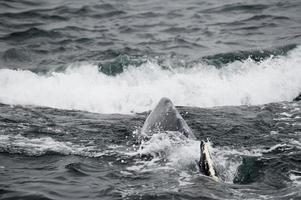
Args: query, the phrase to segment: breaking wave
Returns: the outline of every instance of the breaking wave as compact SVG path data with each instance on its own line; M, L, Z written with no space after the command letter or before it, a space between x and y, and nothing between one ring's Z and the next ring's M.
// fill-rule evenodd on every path
M166 96L172 99L176 105L186 106L207 107L229 105L252 105L291 100L301 92L301 48L297 47L285 56L272 56L259 62L249 59L226 64L220 69L205 63L199 63L190 68L177 68L163 69L158 63L149 61L137 66L130 66L121 73L115 76L109 76L101 72L96 64L81 63L70 65L64 72L51 72L42 75L25 70L0 69L0 103L42 106L64 109L72 109L103 113L121 113L142 112L151 109L161 97Z

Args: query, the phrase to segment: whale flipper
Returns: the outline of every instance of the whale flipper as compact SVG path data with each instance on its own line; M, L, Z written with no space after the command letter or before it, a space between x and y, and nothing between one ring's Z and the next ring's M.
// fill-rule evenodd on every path
M214 164L213 160L212 160L209 148L209 142L204 142L206 141L201 140L200 147L200 158L198 162L197 163L199 169L201 173L202 173L205 175L210 177L216 181L218 181L219 180L217 172L215 167Z
M191 139L195 139L195 137L192 131L187 124L173 104L170 99L163 97L159 102L147 118L142 128L141 132L144 134L148 135L152 134L156 132L171 131L178 131L182 133L187 137Z

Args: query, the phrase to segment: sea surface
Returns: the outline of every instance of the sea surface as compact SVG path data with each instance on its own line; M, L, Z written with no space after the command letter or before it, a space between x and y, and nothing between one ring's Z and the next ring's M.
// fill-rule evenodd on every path
M0 200L28 200L43 199L47 200L108 199L257 199L301 199L301 101L292 101L301 91L301 0L189 0L185 1L171 0L160 1L132 0L38 0L0 0ZM146 140L141 134L141 128L150 111L162 97L170 98L193 131L198 140L184 139L180 136L167 133L156 133ZM213 160L220 168L219 173L222 179L218 182L199 173L195 161L200 157L199 146L202 139L210 139Z

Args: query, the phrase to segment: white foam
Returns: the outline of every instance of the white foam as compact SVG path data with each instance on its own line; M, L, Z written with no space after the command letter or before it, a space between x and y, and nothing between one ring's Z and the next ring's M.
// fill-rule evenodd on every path
M183 144L180 146L175 147L171 152L168 158L170 162L169 164L178 168L181 168L190 165L195 165L195 161L198 161L200 158L200 143L199 141L187 140L189 141L185 143L187 144Z
M181 171L178 178L179 186L188 186L194 184L191 182L192 176L184 171Z
M301 90L301 47L297 47L286 56L270 58L258 63L249 59L242 62L238 61L227 65L218 70L213 66L200 63L189 69L177 68L170 70L163 70L158 64L150 62L145 63L138 67L130 67L122 73L114 77L101 73L96 65L84 63L70 65L65 72L40 75L24 70L0 69L0 102L8 104L15 104L45 106L64 109L75 109L103 113L122 113L141 112L153 108L160 98L165 96L171 98L176 105L206 107L227 105L260 104L279 101L292 100Z
M191 140L180 137L180 134L176 134L177 132L166 132L162 133L158 133L151 136L150 140L141 144L141 148L136 152L143 154L150 154L154 156L154 159L150 161L145 161L142 163L138 163L139 167L137 169L137 163L134 168L139 171L143 171L147 170L151 167L151 170L158 169L164 169L163 165L157 165L158 158L160 160L164 159L166 165L169 169L173 169L181 171L185 170L190 169L197 171L196 161L200 160L200 141ZM209 147L212 158L215 164L214 164L218 169L218 171L222 177L223 181L227 182L232 183L236 173L238 167L241 163L242 159L242 156L249 155L263 155L257 151L259 150L245 150L247 149L236 150L229 147L225 147L221 148L211 146L211 143L209 143Z
M280 143L275 145L274 145L269 148L270 149L262 150L263 153L269 153L274 151L280 148L288 148L288 145L284 143Z
M89 147L85 147L78 145L73 144L70 142L63 142L57 141L49 137L33 138L28 138L21 135L0 135L0 150L10 153L20 153L32 156L38 156L43 155L49 153L56 153L64 155L70 155L70 154L86 156L97 157L101 154L94 151Z
M296 148L301 149L301 139L298 141L299 140L289 139L289 143L295 147Z
M270 131L271 136L272 135L276 135L280 133L277 131Z
M292 170L289 172L291 172L289 176L290 180L296 185L297 185L301 186L301 172L299 171Z
M173 155L173 153L176 157L180 157L181 153L183 153L184 148L187 148L188 151L190 151L191 143L198 143L197 141L191 140L185 137L182 133L175 131L167 131L165 132L157 133L152 135L150 139L146 141L142 141L142 142L138 151L136 152L139 154L149 154L155 156L163 156L168 157ZM182 156L187 158L187 152ZM199 149L196 151L194 152L199 152Z

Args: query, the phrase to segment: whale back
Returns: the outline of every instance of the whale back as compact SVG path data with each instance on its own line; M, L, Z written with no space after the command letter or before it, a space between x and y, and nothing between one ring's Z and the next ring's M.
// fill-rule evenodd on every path
M192 131L187 124L173 104L170 99L166 98L162 98L147 118L141 130L143 134L150 135L157 132L172 131L178 131L185 135L187 137L192 139L196 139Z

